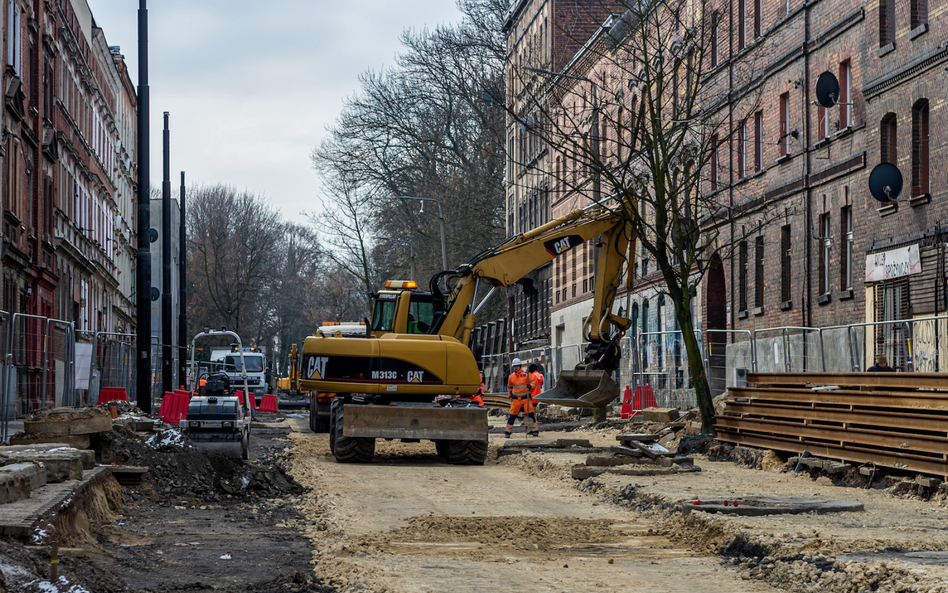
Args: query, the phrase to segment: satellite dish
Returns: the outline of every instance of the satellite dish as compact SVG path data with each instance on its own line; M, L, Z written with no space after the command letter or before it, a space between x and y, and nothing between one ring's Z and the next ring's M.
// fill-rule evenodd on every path
M875 167L870 174L869 179L869 186L870 192L875 199L881 202L885 203L896 200L902 189L903 185L903 177L899 169L894 165L890 163L881 163Z
M829 108L836 106L839 99L840 87L839 82L835 75L828 71L824 71L818 78L816 85L816 91L817 101L822 107Z
M149 229L149 234L150 242L154 243L158 240L159 236L157 229L153 228Z
M160 291L156 287L152 287L151 290L150 296L152 301L158 301L160 297Z

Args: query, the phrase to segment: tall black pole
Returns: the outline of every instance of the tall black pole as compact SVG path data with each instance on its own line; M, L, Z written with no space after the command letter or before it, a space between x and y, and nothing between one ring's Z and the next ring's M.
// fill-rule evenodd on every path
M162 214L162 286L161 303L162 316L162 379L163 391L166 393L174 390L173 371L173 344L175 340L173 333L171 271L172 273L171 224L170 146L169 113L164 111L163 148Z
M136 394L138 406L146 413L151 413L152 368L151 363L151 300L150 206L149 129L148 41L148 33L146 0L141 0L138 15L139 61L137 158L138 162L138 234L136 281Z
M179 371L179 382L185 383L187 378L187 349L188 345L187 316L186 308L187 304L186 289L187 277L186 272L187 250L186 215L186 203L185 172L182 171L179 196L180 202L179 241L179 318L178 341Z

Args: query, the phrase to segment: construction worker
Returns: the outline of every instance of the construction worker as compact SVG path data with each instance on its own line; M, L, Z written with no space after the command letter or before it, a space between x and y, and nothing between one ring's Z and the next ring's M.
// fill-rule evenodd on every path
M533 384L533 388L531 390L531 402L534 407L539 403L535 399L542 391L544 377L538 368L537 363L531 363L528 367L528 374Z
M476 393L471 396L458 396L462 399L468 399L472 405L475 405L483 407L484 405L483 397L485 384L484 383L483 373L479 370L480 380L480 387Z
M525 422L529 436L539 436L538 426L531 399L531 395L534 385L530 377L522 368L522 364L519 358L514 358L511 363L513 371L508 378L507 394L511 401L511 405L505 432L505 438L510 438L514 422L522 410L531 423Z

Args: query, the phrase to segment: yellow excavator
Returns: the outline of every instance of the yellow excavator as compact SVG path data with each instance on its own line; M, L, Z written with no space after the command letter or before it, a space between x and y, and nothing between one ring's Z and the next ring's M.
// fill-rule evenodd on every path
M338 337L320 331L304 340L300 389L336 394L327 413L331 451L339 462L367 462L373 458L376 438L399 439L405 441L434 440L439 453L455 464L483 464L487 454L487 409L469 404L467 398L480 388L478 366L469 344L477 313L497 289L512 286L533 270L597 236L593 308L582 329L588 345L584 360L574 370L562 372L554 388L539 395L536 400L578 407L603 407L620 394L612 375L620 361L619 341L632 322L611 312L620 284L624 267L633 265L635 238L630 219L636 214L631 200L608 207L595 203L508 240L479 254L455 270L442 271L432 277L429 292L419 292L413 282L390 282L375 295L371 321L364 337ZM478 300L482 285L488 291Z

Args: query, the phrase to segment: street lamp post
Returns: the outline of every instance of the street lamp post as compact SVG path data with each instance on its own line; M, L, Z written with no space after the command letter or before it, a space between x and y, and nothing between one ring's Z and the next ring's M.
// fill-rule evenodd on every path
M443 268L444 270L448 270L448 264L446 240L445 221L442 206L440 201L434 198L406 196L397 196L398 199L409 200L415 200L423 202L420 212L423 212L424 206L424 201L430 201L435 202L438 206L438 211L440 227Z
M415 254L412 242L401 239L386 236L378 237L379 240L385 240L408 245L410 250L410 280L415 280Z

